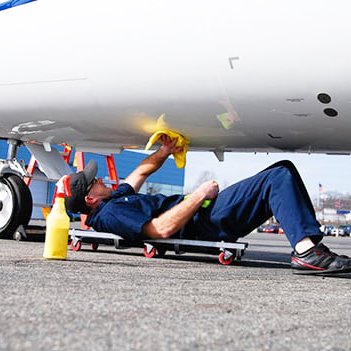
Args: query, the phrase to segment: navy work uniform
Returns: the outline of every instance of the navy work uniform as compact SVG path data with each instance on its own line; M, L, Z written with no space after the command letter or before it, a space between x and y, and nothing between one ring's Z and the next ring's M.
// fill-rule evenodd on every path
M191 239L232 242L248 234L268 219L273 216L279 221L292 247L305 237L309 237L316 242L320 241L322 237L312 204L302 180L295 166L289 161L280 161L251 177L230 186L219 193L207 208L201 207L183 229L173 235L173 238ZM98 231L115 233L131 241L139 241L147 238L142 231L143 226L152 219L184 200L184 195L165 196L161 194L152 195L136 194L130 184L124 183L112 193L112 197L102 203L88 216L86 224Z

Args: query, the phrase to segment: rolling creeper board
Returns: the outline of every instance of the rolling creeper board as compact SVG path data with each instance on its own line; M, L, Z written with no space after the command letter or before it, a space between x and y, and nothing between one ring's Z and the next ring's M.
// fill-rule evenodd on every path
M149 258L158 257L163 257L167 251L173 251L179 255L187 252L211 254L218 255L219 262L224 265L230 265L235 261L239 261L244 254L248 244L240 242L217 242L197 240L173 239L157 239L159 240L150 239L138 242L125 240L120 236L112 233L98 232L87 230L70 229L69 233L71 242L70 244L72 251L80 251L82 243L90 243L93 251L97 251L99 244L114 245L116 249L137 248L143 248L144 256Z

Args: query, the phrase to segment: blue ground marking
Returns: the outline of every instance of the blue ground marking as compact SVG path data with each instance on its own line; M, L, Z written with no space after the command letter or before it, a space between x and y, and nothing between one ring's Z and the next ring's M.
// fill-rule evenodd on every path
M17 6L25 4L37 0L11 0L7 1L0 3L0 11L4 10Z

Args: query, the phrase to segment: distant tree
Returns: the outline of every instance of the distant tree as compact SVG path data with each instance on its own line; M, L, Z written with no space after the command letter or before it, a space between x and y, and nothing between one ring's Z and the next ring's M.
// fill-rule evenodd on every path
M153 195L159 193L160 193L161 189L161 186L159 184L151 183L147 183L146 193L149 195Z
M332 194L320 199L320 208L329 208L342 209L346 209L351 210L351 195L349 194L344 194L334 193Z
M186 189L185 193L190 193L203 183L209 180L216 180L217 178L214 172L213 172L206 170L201 173L196 181L192 187L188 189Z

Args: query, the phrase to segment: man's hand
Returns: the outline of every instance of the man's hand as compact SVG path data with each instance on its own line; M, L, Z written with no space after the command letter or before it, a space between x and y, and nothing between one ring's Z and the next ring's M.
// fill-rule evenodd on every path
M218 195L219 189L218 183L214 180L209 180L200 185L194 192L197 192L203 194L205 199L213 199Z
M143 183L148 176L156 171L161 167L168 157L170 155L174 153L182 151L182 147L176 147L177 139L173 138L173 139L163 133L159 138L159 142L163 145L157 151L150 155L140 163L138 167L124 180L134 188L135 192L139 191Z
M164 239L170 237L186 225L186 224L190 219L202 205L204 200L209 199L214 199L218 193L218 185L213 179L202 184L183 201L145 224L143 228L143 231L146 236L156 239Z
M161 143L161 146L159 150L161 153L168 157L170 155L178 152L182 152L183 148L181 147L177 147L175 146L177 142L178 139L176 138L171 138L167 135L166 134L162 134L159 139L158 141Z

